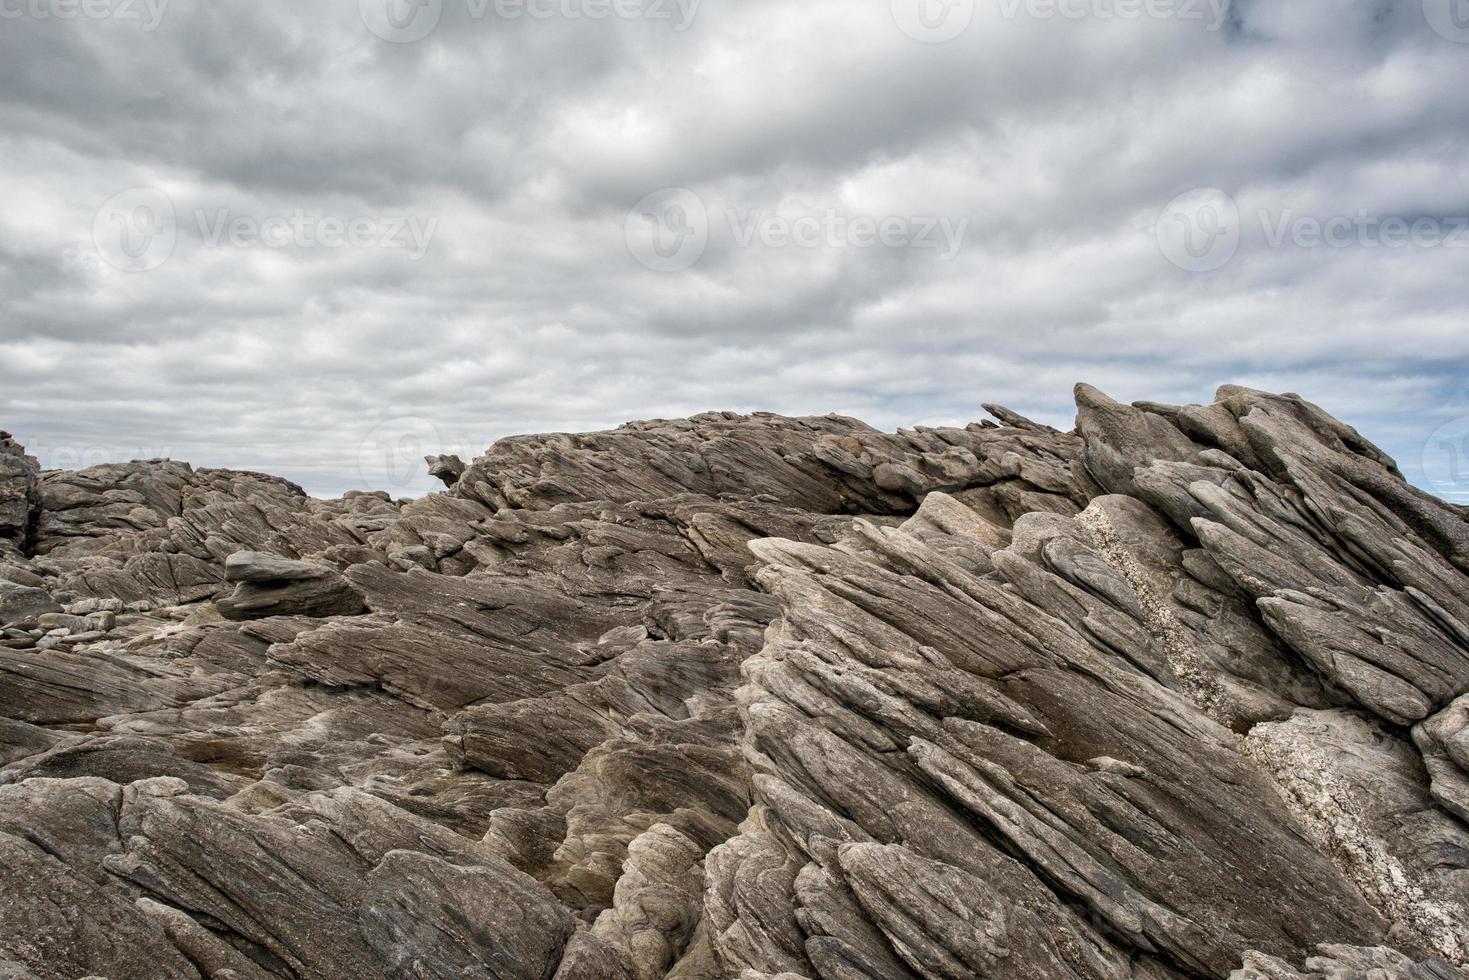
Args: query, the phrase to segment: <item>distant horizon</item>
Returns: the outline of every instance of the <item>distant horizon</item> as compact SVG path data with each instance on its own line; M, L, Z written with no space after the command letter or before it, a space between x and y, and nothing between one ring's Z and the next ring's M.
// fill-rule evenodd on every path
M683 419L710 412L732 411L745 416L763 412L786 416L847 415L885 432L918 427L957 427L994 419L981 408L974 418L951 417L884 425L848 412L787 412L756 406L742 409L708 408L681 414L656 415L579 428L532 428L525 431L496 433L472 451L466 442L444 434L446 428L422 417L402 417L381 422L365 436L354 468L382 478L376 484L292 471L289 455L280 456L282 467L273 467L270 459L255 465L219 461L230 455L230 448L212 447L205 463L162 447L160 452L144 455L114 455L104 458L108 448L95 446L83 450L55 441L39 443L44 454L47 444L56 448L44 456L34 451L21 432L10 429L0 420L0 431L8 431L47 470L74 470L104 463L123 463L164 458L202 468L229 469L281 477L301 487L314 499L337 499L352 491L386 492L395 499L414 498L445 489L441 481L429 475L422 455L458 455L467 465L488 451L496 441L511 437L552 433L576 435L611 430L630 422ZM1324 404L1323 409L1350 425L1395 460L1408 483L1449 502L1469 504L1469 474L1448 474L1445 468L1453 465L1442 447L1427 442L1404 453L1362 426ZM1075 429L1075 413L1063 419L1054 412L1028 411L1014 404L997 403L1029 419L1067 432ZM1469 435L1469 427L1462 419L1448 423L1458 442ZM1424 454L1438 471L1425 473ZM1305 400L1320 404L1306 392L1297 391ZM1145 397L1118 401L1160 401ZM1209 399L1177 404L1208 404ZM1462 488L1455 490L1455 477L1462 481ZM392 425L400 425L395 434L388 434ZM412 473L408 463L419 461Z

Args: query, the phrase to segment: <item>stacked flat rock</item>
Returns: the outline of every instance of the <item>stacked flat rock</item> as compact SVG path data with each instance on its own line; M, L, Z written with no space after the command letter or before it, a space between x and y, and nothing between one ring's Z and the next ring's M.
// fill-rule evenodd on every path
M14 442L0 436L0 937L0 978L494 978L501 980L1038 980L1447 980L1469 977L1469 544L1465 512L1408 486L1390 457L1301 397L1224 387L1210 406L1126 405L1079 385L1077 428L1065 433L992 405L993 422L883 433L848 418L718 414L629 424L611 432L507 438L468 465L451 456L426 460L447 491L403 503L373 492L323 502L277 477L156 460L41 473Z
M229 556L224 567L224 581L237 584L231 597L218 600L215 605L222 616L233 620L259 619L277 616L352 616L366 611L361 595L354 590L336 569L322 565L259 552L240 551Z

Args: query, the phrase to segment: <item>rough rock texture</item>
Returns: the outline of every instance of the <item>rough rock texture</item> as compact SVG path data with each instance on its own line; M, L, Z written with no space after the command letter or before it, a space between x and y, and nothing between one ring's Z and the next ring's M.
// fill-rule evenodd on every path
M35 458L27 455L7 432L0 431L0 560L21 557L31 538L39 503L39 466Z
M1462 974L1453 967L1439 959L1417 963L1395 950L1380 948L1356 948L1340 946L1324 946L1321 955L1307 959L1304 972L1298 971L1277 959L1256 953L1248 954L1244 967L1232 974L1230 980L1453 980Z
M726 415L630 424L612 432L508 438L474 461L428 459L447 491L409 502L370 492L324 502L275 477L154 460L43 474L9 437L0 436L0 961L0 978L537 978L541 980L903 980L909 978L1450 980L1469 964L1469 535L1464 512L1407 486L1392 461L1350 428L1301 399L1226 386L1211 406L1123 405L1079 385L1077 431L1059 432L992 405L995 422L885 434L848 419Z
M429 474L443 481L447 487L452 488L465 471L466 465L460 457L456 455L425 456Z
M220 614L231 620L260 619L278 616L314 616L321 617L357 615L366 611L361 595L353 589L335 568L310 562L288 559L260 552L239 551L232 554L225 560L224 581L236 584L234 593L228 598L218 600L215 605Z

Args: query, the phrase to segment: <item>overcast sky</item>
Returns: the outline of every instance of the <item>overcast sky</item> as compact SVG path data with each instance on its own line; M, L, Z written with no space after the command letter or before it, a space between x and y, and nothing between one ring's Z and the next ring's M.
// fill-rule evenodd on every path
M1069 428L1072 383L1085 379L1123 400L1207 401L1221 382L1300 392L1378 440L1416 481L1469 501L1469 465L1451 468L1469 429L1469 0L315 0L0 0L0 422L52 467L156 455L282 474L322 496L365 485L413 494L431 486L406 454L442 449L470 457L504 434L593 428L714 409L853 414L883 428L975 421L989 400Z

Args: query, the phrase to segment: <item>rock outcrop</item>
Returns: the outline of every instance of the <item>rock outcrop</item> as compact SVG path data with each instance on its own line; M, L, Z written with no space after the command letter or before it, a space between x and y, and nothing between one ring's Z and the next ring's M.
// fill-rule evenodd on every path
M992 405L993 422L884 434L853 420L717 413L596 433L507 438L467 465L450 456L426 461L447 490L408 502L369 492L324 502L275 477L154 460L43 473L10 438L0 435L0 888L0 978L535 978L539 980L886 980L981 977L1122 980L1446 980L1469 977L1469 548L1466 512L1414 489L1366 438L1301 398L1226 386L1210 406L1126 405L1079 385L1077 429L1064 433Z
M23 448L15 442L9 433L0 431L0 560L22 557L32 537L39 501L39 466L35 458L26 454Z

